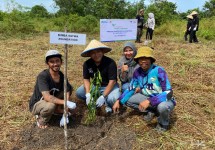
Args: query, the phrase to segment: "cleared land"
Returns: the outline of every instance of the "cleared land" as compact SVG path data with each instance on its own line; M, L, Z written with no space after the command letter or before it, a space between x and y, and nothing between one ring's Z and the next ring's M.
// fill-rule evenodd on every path
M214 42L202 42L198 44L190 44L183 42L181 39L173 38L156 37L152 44L155 49L155 56L157 59L156 63L164 67L168 73L174 92L177 101L177 105L172 115L171 129L165 133L158 133L153 129L156 125L156 118L150 125L143 121L142 115L129 109L121 115L117 116L107 117L99 116L96 123L90 127L83 124L83 120L86 108L85 104L77 99L73 92L73 100L77 102L79 108L75 114L70 119L68 140L70 149L138 149L187 149L214 149L215 145L215 76L214 72L215 68L215 46ZM28 110L28 102L33 90L37 74L42 70L46 68L44 61L44 55L47 50L56 48L63 53L63 46L49 44L49 35L45 34L40 36L29 38L24 40L16 39L1 40L0 51L1 74L0 79L0 97L1 101L0 106L0 149L13 149L32 150L41 149L48 150L64 148L64 134L58 123L52 123L52 126L45 130L38 129L35 125L35 120ZM68 76L69 80L75 89L82 84L82 65L86 58L79 57L85 46L69 46L68 71ZM117 62L121 55L122 46L124 42L105 43L114 49L107 54ZM88 36L88 42L95 37L91 36ZM136 44L138 48L142 44Z

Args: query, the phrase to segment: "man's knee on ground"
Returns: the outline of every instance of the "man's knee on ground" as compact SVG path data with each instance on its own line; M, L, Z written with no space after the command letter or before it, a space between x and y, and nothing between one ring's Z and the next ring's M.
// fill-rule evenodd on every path
M47 102L43 109L42 108L41 114L51 114L55 111L56 105L56 104L48 102Z

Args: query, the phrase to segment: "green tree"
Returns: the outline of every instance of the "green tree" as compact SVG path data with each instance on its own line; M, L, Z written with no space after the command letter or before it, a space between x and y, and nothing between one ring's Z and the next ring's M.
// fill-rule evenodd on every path
M60 8L58 14L63 15L76 14L80 16L92 15L99 19L102 18L128 18L128 16L135 16L134 10L135 5L131 5L128 1L127 3L126 0L92 0L54 0L57 6ZM140 7L144 4L144 0L142 0L137 4L141 5L138 7Z
M169 2L165 0L155 0L151 2L153 3L149 5L146 9L145 14L147 14L151 12L154 13L156 22L156 25L159 25L166 22L174 19L178 17L176 10L177 7L175 3ZM148 17L148 15L145 15L145 17Z
M209 0L207 3L206 1L203 7L203 10L205 10L205 13L207 17L215 16L215 0Z
M84 16L88 14L91 14L91 12L93 8L90 7L93 5L94 0L54 0L56 4L59 8L59 10L58 14L68 15L72 13L73 14L78 14L80 16Z
M4 16L4 20L3 30L2 30L4 34L10 35L23 34L28 34L35 33L36 31L34 26L32 22L27 13L25 13L15 10L13 10L13 11Z
M47 9L40 5L36 5L33 7L32 8L30 12L30 15L34 17L40 17L44 18L49 16L49 14L47 10L45 10Z

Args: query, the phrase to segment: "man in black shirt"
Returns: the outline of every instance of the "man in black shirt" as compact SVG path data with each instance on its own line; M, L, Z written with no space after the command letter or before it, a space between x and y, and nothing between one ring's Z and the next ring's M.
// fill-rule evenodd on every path
M185 32L184 39L185 37L185 41L187 41L187 36L190 35L192 23L193 17L192 15L188 15L187 17L188 19L187 24L187 28Z
M64 105L64 76L62 72L61 73L60 68L62 64L62 55L56 50L49 50L46 54L45 59L46 57L46 63L48 67L48 69L42 71L38 76L36 81L36 85L35 85L33 94L30 99L29 106L31 113L36 116L37 122L38 127L43 129L47 127L47 124L49 121L54 112L60 113L64 113L63 112L62 106ZM68 81L67 82L67 100L70 100L70 96L72 91L72 87ZM67 105L69 109L74 109L76 108L76 104L70 101L67 101ZM64 119L63 116L60 122L60 126L64 126ZM67 118L67 124L69 121L67 116Z
M139 15L138 13L136 17L137 21L137 34L136 41L135 42L137 43L141 43L141 39L143 32L142 34L143 30L142 32L144 24L144 11L142 8L139 12Z
M76 94L79 99L86 100L86 104L88 105L90 101L91 96L90 91L90 78L92 79L97 71L98 69L102 77L101 86L99 89L101 95L96 101L96 107L101 107L104 103L106 107L105 109L107 113L113 112L112 111L112 107L115 102L120 95L120 92L119 87L117 81L117 67L115 61L108 57L104 56L104 53L111 51L111 48L110 48L98 41L94 40L92 40L87 47L81 54L82 57L89 57L91 58L84 62L83 67L83 71L84 85L81 86L77 89Z
M199 22L198 13L195 11L194 11L190 14L194 17L193 18L191 26L190 41L188 42L192 43L193 42L198 43L198 40L196 35L196 31L198 31L199 27Z

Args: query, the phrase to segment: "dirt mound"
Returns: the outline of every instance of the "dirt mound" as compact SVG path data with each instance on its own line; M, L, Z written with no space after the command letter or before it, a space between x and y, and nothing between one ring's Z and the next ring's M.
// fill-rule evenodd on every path
M132 149L132 144L136 139L136 135L124 126L119 124L119 122L116 122L116 117L106 117L98 116L96 121L94 125L85 125L78 121L81 120L70 118L70 122L68 125L68 149L76 150L85 149L124 149L122 150ZM29 149L33 150L40 149L64 149L65 144L63 128L59 127L60 116L54 116L50 122L50 126L46 129L39 129L35 124L27 126L24 131L20 132L20 136L21 138L18 146L14 147L13 149L29 150Z

